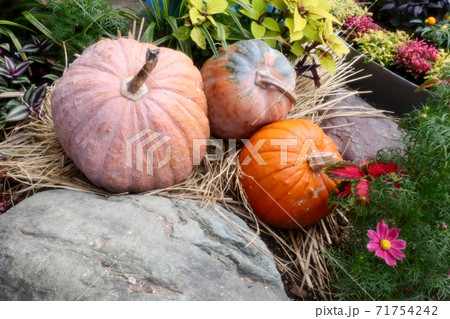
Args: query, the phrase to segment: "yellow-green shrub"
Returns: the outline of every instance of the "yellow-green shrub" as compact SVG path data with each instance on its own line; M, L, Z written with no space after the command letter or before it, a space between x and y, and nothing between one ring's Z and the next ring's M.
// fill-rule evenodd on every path
M371 61L375 61L381 65L386 66L390 64L395 61L396 54L396 50L399 43L403 43L405 40L410 39L410 36L405 33L404 31L388 32L381 30L373 31L366 34L359 38L353 40L358 44L358 50L366 56L366 62Z

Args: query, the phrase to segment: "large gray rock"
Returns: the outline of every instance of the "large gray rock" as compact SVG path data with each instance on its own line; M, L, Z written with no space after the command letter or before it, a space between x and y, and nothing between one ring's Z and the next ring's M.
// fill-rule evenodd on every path
M348 116L349 112L368 112L375 109L357 95L353 95L339 102L336 108L329 111L335 117L323 120L320 125L326 134L331 137L337 146L343 158L343 159L357 162L375 157L379 149L390 147L400 147L399 141L401 134L397 127L397 123L393 120L386 117L365 115L357 116ZM338 94L327 98L325 102L340 97ZM350 108L340 108L341 105Z
M250 244L242 233L252 239L254 234L241 219L218 206L214 209L201 209L198 201L172 200L164 197L135 195L107 198L80 192L59 190L41 192L25 200L0 217L0 300L287 300L279 274L265 244L258 238L255 243L264 248L264 253ZM242 227L239 232L230 222Z

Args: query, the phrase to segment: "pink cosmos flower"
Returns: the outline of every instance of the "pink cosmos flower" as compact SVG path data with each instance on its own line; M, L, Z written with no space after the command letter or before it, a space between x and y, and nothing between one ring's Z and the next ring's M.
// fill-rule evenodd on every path
M394 267L396 266L396 260L394 259L402 260L405 256L401 250L405 249L407 243L403 240L398 238L400 232L400 228L390 228L382 221L377 224L377 228L376 232L373 230L368 230L367 235L371 240L367 245L367 249L372 252L375 252L375 255L381 258L383 258L388 265Z

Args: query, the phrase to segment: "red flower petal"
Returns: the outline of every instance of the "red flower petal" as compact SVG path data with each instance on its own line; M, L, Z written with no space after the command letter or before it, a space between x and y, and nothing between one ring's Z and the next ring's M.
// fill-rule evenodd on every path
M352 191L351 186L352 186L350 182L343 182L345 183L341 188L341 189L337 194L336 196L339 197L344 197L348 196L352 194Z
M378 177L378 176L396 172L397 168L396 164L393 162L388 163L390 164L379 163L375 163L368 166L369 174L374 178Z
M359 167L354 164L344 163L339 166L334 168L331 170L327 170L326 173L333 179L340 179L344 180L349 179L359 179L363 177L364 176Z
M362 202L363 201L364 203L368 203L370 202L369 193L368 194L370 183L366 180L362 180L358 182L356 186L356 192Z

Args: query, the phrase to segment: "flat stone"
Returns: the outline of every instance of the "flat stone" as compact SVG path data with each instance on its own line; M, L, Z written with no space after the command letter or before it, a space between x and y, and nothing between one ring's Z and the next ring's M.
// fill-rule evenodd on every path
M326 134L331 137L337 146L343 158L343 159L357 162L375 157L378 151L383 148L391 147L395 148L401 146L400 140L401 134L395 121L389 118L385 117L366 115L368 116L347 116L348 112L366 112L375 109L357 95L353 95L344 99L337 104L335 108L330 110L327 114L339 115L339 116L323 120L320 125ZM330 101L340 97L338 94L334 96L327 97L324 102ZM342 109L338 106L348 106L348 109Z
M115 7L124 9L125 8L129 8L134 10L138 12L144 9L138 0L109 0L110 3ZM141 0L144 2L145 2L145 0Z
M262 241L257 237L254 242L261 250L248 242L256 236L240 218L220 206L201 208L199 201L170 199L157 196L134 195L108 198L86 193L64 190L52 190L39 193L27 199L0 216L0 300L287 300L281 280L271 255Z

